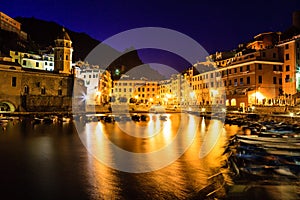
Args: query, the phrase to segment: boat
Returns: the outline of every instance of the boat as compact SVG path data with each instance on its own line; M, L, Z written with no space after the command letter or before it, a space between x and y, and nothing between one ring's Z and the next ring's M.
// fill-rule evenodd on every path
M161 115L160 114L159 119L165 121L167 120L167 116L163 115Z

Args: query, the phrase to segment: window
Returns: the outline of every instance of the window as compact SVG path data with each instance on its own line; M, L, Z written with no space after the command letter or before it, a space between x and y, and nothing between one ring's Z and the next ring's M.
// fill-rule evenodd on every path
M240 72L243 72L243 67L240 67Z
M290 66L288 65L286 65L286 71L290 71Z
M86 78L86 75L84 75L83 78ZM116 83L115 84L116 86Z
M26 85L24 88L24 94L29 94L29 87Z
M279 71L282 71L282 66L280 65L279 67Z
M258 70L262 70L262 64L258 64Z
M277 84L277 77L273 77L273 84Z
M18 59L15 59L15 63L18 63Z
M277 66L275 65L273 65L273 71L277 71Z
M91 78L91 75L89 75L89 78Z
M233 84L232 83L231 79L230 81L229 79L229 85Z
M224 82L224 86L228 86L226 84L226 79Z
M243 78L240 78L240 85L243 85Z
M69 56L67 54L66 56L66 60L69 60Z
M237 86L237 79L234 79L234 86Z
M53 63L50 63L50 66L53 66Z
M61 96L62 94L62 89L59 89L58 92L58 96Z
M229 68L228 73L231 74L231 69L230 70Z
M278 81L281 86L282 84L282 78L279 78L279 81Z
M150 90L150 88L147 88L147 92L151 91Z
M285 49L289 49L289 44L286 44L285 47Z
M36 62L36 67L39 67L39 62Z
M232 99L231 102L231 106L236 106L236 99Z
M285 60L289 60L289 54L286 54L285 56Z
M206 79L208 79L208 74L206 74Z
M250 84L250 77L247 77L247 84Z
M210 75L210 78L213 78L214 76L212 72Z
M262 76L258 76L258 83L261 84L262 84Z
M124 88L124 92L126 92L126 88Z
M273 53L273 58L276 58L277 54L275 53Z
M47 65L47 62L45 62L45 65Z
M131 93L132 92L132 88L129 88L129 92Z
M250 71L250 65L247 65L246 68L247 71Z
M288 75L286 75L285 82L289 82L290 80L290 76Z
M237 68L234 68L234 73L237 73Z
M266 52L262 52L262 57L266 57Z
M44 87L41 88L41 93L42 95L46 94L46 91Z
M12 87L16 87L17 83L17 78L16 77L12 77L12 83L11 81Z
M23 61L22 65L26 66L27 63L26 60L23 60Z
M214 87L214 82L211 82L211 87Z

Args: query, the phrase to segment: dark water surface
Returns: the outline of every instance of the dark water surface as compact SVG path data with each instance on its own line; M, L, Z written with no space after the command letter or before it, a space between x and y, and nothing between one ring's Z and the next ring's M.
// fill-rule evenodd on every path
M222 176L210 177L219 172L224 164L224 160L222 156L228 137L239 129L235 126L225 126L216 138L214 126L223 126L220 121L214 120L210 121L190 115L188 116L186 126L179 131L185 131L187 140L191 131L197 131L192 144L183 156L168 166L152 172L140 173L132 173L122 172L108 167L99 161L87 151L80 138L91 139L87 142L94 144L101 144L98 150L113 160L114 155L106 145L101 143L101 137L105 137L123 149L133 152L150 152L165 146L176 136L180 118L179 114L171 114L166 121L162 121L151 114L149 122L137 122L136 125L140 127L150 127L148 131L160 130L159 134L148 138L135 138L126 134L118 127L118 123L91 122L83 125L79 131L84 135L79 136L73 123L40 124L34 125L29 121L10 121L5 130L0 130L0 199L202 199L204 190L210 185L206 192L217 190L213 195L218 198L224 197L225 191L222 186L226 177L226 169L222 168ZM207 145L210 142L215 142L208 155L200 157L204 139ZM179 149L185 143L184 138L178 146L164 153L171 154ZM151 160L144 165L150 165L156 160ZM196 117L199 123L194 124ZM97 140L92 139L96 134ZM125 127L127 122L122 122ZM102 129L100 135L98 129Z

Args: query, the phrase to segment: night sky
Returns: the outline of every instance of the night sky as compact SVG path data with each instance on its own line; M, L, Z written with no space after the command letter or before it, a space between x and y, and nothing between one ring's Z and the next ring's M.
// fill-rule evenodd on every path
M94 0L87 0L83 1L73 0L21 0L7 1L9 0L0 2L0 10L12 17L22 16L23 17L33 17L44 20L56 22L74 31L87 33L92 37L101 41L117 33L133 28L151 26L169 28L183 33L194 39L199 43L210 53L217 51L230 50L235 48L240 43L248 41L261 32L276 31L283 31L291 26L292 22L292 12L296 10L300 10L300 4L299 0L280 0L264 1L260 0L244 1L234 1L230 0L222 1L201 1L187 0L183 1L155 0L148 1ZM153 61L144 57L142 61L147 62Z

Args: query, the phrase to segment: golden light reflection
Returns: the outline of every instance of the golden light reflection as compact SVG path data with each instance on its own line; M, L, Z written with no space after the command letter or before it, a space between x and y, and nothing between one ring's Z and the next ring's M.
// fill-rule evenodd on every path
M164 138L166 142L171 142L172 138L172 130L171 132L172 127L171 120L168 120L164 122L163 125L163 129L162 133Z
M223 131L223 123L217 120L211 120L206 134L203 141L203 145L201 146L200 153L200 158L202 158L206 156L213 150L219 139L222 131Z
M100 162L90 153L88 156L87 168L86 173L88 173L87 179L89 183L95 187L93 191L90 194L93 199L100 198L98 197L105 198L113 198L120 195L121 189L115 184L106 184L109 183L119 183L119 178L115 171L107 167ZM87 149L92 153L96 152L100 155L106 157L107 162L113 162L112 160L113 156L108 144L105 143L103 138L106 137L105 132L104 125L99 122L94 122L86 124L85 131L81 134L84 134L86 141ZM110 191L114 191L113 193Z
M204 136L206 132L206 126L204 117L202 117L201 122L201 129L200 130L201 136Z

